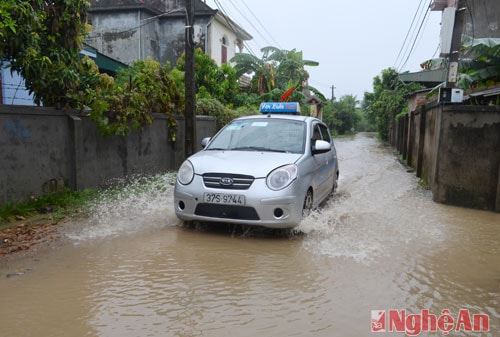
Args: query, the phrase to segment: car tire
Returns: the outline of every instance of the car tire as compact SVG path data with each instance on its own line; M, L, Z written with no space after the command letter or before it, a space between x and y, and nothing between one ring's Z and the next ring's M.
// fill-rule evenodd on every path
M304 199L303 208L303 212L302 210L303 217L307 217L310 213L313 207L313 193L311 189L308 189L308 190Z
M339 171L338 173L337 171L333 186L331 192L332 194L337 190L338 186Z

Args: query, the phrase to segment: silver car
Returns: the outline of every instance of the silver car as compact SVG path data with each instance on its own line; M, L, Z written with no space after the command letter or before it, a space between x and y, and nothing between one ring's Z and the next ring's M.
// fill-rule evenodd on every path
M292 228L299 224L305 211L315 208L335 190L339 174L336 150L328 128L322 121L314 117L270 113L270 114L241 117L230 122L213 137L204 139L202 143L204 149L186 159L179 169L174 192L174 202L176 215L183 221L218 222L262 226L272 228Z

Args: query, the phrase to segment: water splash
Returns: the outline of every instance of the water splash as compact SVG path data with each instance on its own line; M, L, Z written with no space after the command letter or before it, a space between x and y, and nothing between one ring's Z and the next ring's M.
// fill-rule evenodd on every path
M120 235L129 235L141 231L156 230L168 226L177 226L179 222L173 208L173 195L175 180L175 173L167 173L162 175L152 176L138 176L113 184L117 186L103 192L91 207L90 216L84 219L78 220L80 223L73 232L66 234L69 238L78 241L100 238L112 237Z
M359 207L355 208L352 207L352 200L347 192L343 192L331 198L325 206L314 212L302 221L297 230L305 234L303 242L303 246L308 250L320 255L336 258L342 258L353 259L357 262L364 263L368 263L378 256L383 252L383 241L378 237L376 228L368 228L364 226L359 226L360 222L373 221L377 222L377 214L366 212L360 212Z

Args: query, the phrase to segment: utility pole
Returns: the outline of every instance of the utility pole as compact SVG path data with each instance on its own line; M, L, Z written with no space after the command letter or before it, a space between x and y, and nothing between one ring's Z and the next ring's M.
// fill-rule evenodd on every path
M195 49L193 36L194 38L194 0L185 0L186 8L185 46L185 125L185 158L195 153L196 148L195 144L196 140L196 115L195 111L196 101L195 96L196 92L195 83L195 61L194 57Z
M332 90L332 99L330 100L335 101L336 97L335 98L334 90L337 88L332 84L331 88Z
M465 21L465 10L462 6L462 1L457 0L455 6L455 18L453 28L452 38L451 45L449 53L449 62L446 83L446 88L454 88L456 84L458 75L458 65L460 53L461 42L463 26Z

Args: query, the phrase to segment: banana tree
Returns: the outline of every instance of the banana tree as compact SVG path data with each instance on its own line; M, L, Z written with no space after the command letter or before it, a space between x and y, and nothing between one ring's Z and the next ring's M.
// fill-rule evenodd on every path
M486 87L500 82L500 38L479 38L475 39L465 35L462 39L462 55L458 62L458 76L457 87L464 89L468 89L478 87ZM448 69L448 58L436 58L427 61L422 64L423 69ZM440 87L444 85L444 83L437 86Z
M462 47L464 57L460 58L459 67L460 76L458 86L465 89L473 87L478 87L489 86L500 82L500 38L484 38L474 39L470 37L464 37Z
M261 95L274 89L275 84L273 64L269 63L264 55L261 59L253 55L245 53L239 53L234 56L230 61L234 64L234 69L238 77L242 76L245 74L253 74L256 79L257 83L257 91L259 95Z
M298 51L295 49L288 51L275 49L269 57L269 59L277 63L276 74L277 87L284 87L291 82L299 84L309 79L309 74L305 69L306 66L318 66L320 62L309 60L304 60L302 51Z

